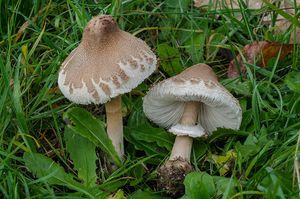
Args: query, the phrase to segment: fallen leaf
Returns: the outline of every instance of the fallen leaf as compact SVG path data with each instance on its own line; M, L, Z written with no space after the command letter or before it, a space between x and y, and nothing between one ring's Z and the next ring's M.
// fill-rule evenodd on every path
M212 155L212 159L218 166L220 175L223 176L227 174L230 170L233 164L237 157L237 155L235 151L233 150L228 150L224 156L220 155Z
M246 68L244 64L243 58L250 64L256 64L261 67L265 67L270 59L278 56L278 53L281 53L279 57L279 60L281 60L294 49L292 44L283 44L275 42L260 41L256 41L256 42L246 45L242 50L242 55L240 54L234 59L230 62L229 67L227 72L227 76L231 78L237 77L241 74L245 74L246 70Z

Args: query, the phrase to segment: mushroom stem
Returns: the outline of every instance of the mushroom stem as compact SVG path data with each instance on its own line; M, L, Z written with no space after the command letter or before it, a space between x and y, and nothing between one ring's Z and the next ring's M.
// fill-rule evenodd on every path
M124 154L123 137L123 124L122 120L121 101L121 97L117 96L110 101L105 104L106 113L107 121L107 133L112 142L113 145L121 160Z
M176 136L176 137L172 150L169 160L174 160L180 157L186 161L190 162L190 157L192 146L193 139L191 137L187 136Z
M194 169L190 163L190 158L192 146L193 138L185 135L184 136L177 136L175 140L169 160L164 163L158 170L158 175L159 177L158 182L158 186L166 190L170 194L175 197L181 196L184 192L184 188L183 181L186 175ZM200 106L200 102L186 102L184 109L184 111L179 123L185 126L195 126L197 122L198 114L198 110Z
M176 137L172 150L170 157L170 160L174 160L180 157L186 161L190 162L190 157L192 146L193 139L191 137L187 136L176 136ZM200 104L199 102L186 102L183 114L179 123L186 126L194 126L197 122L198 115L198 111Z

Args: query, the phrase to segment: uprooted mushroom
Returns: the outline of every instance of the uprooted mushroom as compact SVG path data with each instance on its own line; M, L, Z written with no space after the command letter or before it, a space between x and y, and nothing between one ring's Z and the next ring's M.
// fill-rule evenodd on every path
M206 137L219 127L234 129L239 129L242 117L242 112L238 100L233 97L218 81L216 76L212 69L207 64L197 64L187 69L181 73L163 81L154 86L147 94L144 98L143 104L144 112L149 119L160 126L168 129L168 131L176 135L176 137L169 160L164 163L158 170L159 180L158 185L164 189L173 196L177 196L183 194L183 180L186 174L192 171L192 166L190 163L190 157L192 146L193 138L200 137Z
M103 15L92 18L84 29L82 40L78 47L73 50L63 63L59 72L58 83L60 89L64 96L73 102L80 104L105 104L107 120L107 133L121 159L124 154L123 141L123 128L121 108L121 99L120 95L129 92L138 85L152 73L156 68L156 56L145 42L126 32L121 30L111 16Z

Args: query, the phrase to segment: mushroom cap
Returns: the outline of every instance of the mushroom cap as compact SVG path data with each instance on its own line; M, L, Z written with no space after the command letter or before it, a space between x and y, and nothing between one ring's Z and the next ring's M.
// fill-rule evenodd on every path
M219 82L213 70L207 64L197 64L189 68L177 75L161 82L156 85L148 92L143 101L143 108L146 116L155 123L164 128L170 128L169 131L177 135L188 135L192 137L199 137L204 135L202 127L204 128L206 133L210 134L219 127L234 129L239 129L242 117L242 112L238 100L233 97ZM185 103L190 101L196 101L201 102L198 112L198 124L194 126L182 126L179 122L183 114Z
M80 104L99 104L105 103L112 98L124 93L129 92L155 71L157 61L155 55L144 41L124 31L120 30L117 24L111 16L103 15L92 18L84 29L82 40L78 47L74 49L61 65L58 80L59 87L65 97L74 102Z

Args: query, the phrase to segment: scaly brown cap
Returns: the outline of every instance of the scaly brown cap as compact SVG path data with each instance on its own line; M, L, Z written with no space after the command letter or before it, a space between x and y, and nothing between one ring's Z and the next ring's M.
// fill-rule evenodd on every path
M124 31L120 30L117 24L111 16L104 15L95 17L88 23L83 33L82 40L78 47L72 51L63 63L60 70L58 80L59 87L63 94L70 100L76 103L85 104L96 103L94 104L104 103L121 94L129 92L139 84L155 70L157 61L155 55L144 41Z

